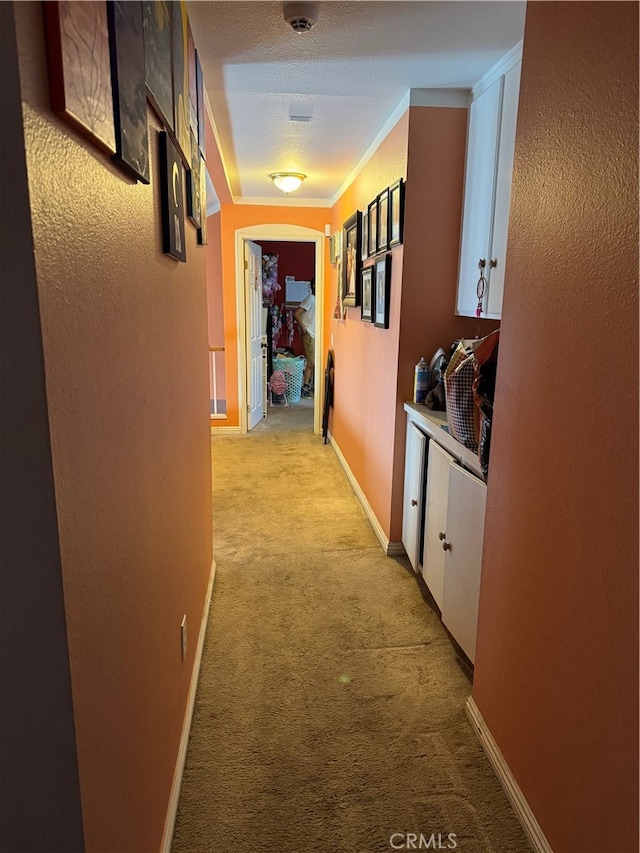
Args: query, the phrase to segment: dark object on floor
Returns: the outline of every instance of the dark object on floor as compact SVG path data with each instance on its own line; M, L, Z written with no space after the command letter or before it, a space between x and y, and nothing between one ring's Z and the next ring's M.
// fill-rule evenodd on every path
M328 434L329 410L333 405L334 373L334 357L333 350L329 350L327 356L327 362L325 370L325 378L324 401L323 412L322 431L324 443L327 444Z

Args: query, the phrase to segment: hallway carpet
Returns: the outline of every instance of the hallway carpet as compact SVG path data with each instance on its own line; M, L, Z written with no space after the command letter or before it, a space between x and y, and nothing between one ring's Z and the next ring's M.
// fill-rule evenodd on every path
M214 481L214 547L217 571L172 850L177 853L369 853L399 849L454 849L467 853L520 853L531 849L466 719L464 705L472 686L440 622L423 597L405 559L386 557L330 446L312 433L311 406L275 411L247 437L212 437Z

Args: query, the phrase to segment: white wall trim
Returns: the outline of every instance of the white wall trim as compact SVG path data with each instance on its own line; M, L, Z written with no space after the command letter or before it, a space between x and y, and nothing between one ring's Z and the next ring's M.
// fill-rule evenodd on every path
M211 601L216 568L215 560L212 560L205 601L194 662L177 758L167 811L161 847L161 853L170 853L175 825L182 779L186 757L199 675Z
M278 197L269 196L265 197L233 196L233 203L237 205L253 205L266 206L293 207L328 208L332 206L331 201L326 198L308 198L297 196L282 195Z
M472 696L466 702L466 712L470 722L510 802L533 848L536 853L553 853L552 849L504 758L485 722Z
M401 543L394 543L390 542L360 486L349 466L346 459L342 453L330 432L329 437L330 443L349 481L367 516L373 529L381 544L384 551L387 556L395 556L406 553Z
M522 60L523 50L523 41L521 40L472 87L471 100L474 100L494 83L498 79L509 71L515 65Z
M219 427L212 424L211 427L211 434L241 435L243 430L238 426L221 426Z

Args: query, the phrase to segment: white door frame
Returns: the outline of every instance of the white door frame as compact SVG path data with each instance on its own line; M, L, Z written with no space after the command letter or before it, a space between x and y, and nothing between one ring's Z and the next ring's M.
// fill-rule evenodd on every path
M246 321L244 291L244 241L249 240L255 242L265 241L276 242L315 242L315 286L316 308L315 318L316 334L315 343L314 400L314 434L322 434L322 399L324 391L323 367L321 363L324 317L323 305L324 299L324 255L326 235L322 232L302 226L283 224L270 224L236 229L236 308L238 323L238 392L240 429L242 433L247 433L247 364L246 341Z

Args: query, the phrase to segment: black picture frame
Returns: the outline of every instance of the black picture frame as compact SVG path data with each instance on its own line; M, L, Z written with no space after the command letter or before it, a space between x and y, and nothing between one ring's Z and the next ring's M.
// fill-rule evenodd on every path
M369 229L368 252L368 257L373 257L377 252L377 198L368 204L368 225Z
M197 48L195 52L196 72L197 96L198 141L199 148L202 157L206 160L206 126L204 92L204 85L203 72Z
M405 181L401 178L389 188L389 248L403 243Z
M374 266L368 266L361 271L361 320L372 324L373 320L373 280Z
M183 165L181 157L167 131L159 131L160 183L162 218L163 252L180 261L186 261L183 172Z
M145 75L148 99L166 128L174 130L174 116L172 62L173 45L172 40L172 23L173 11L165 0L143 0L143 16L145 59Z
M374 325L379 328L389 329L390 307L391 255L387 254L377 260L375 264L374 301Z
M191 153L189 95L188 50L188 18L184 0L176 0L171 4L173 13L172 19L173 33L173 82L174 104L174 139L185 166L189 168Z
M147 123L147 106L146 102L144 38L142 8L141 2L126 2L122 0L109 0L107 6L116 144L116 152L113 157L129 175L145 184L150 184L150 168Z
M376 242L377 248L377 252L385 251L388 249L389 239L389 188L385 188L377 197L377 238Z
M197 228L201 228L202 207L200 195L201 191L200 160L201 160L197 138L192 131L191 137L192 143L192 150L191 167L187 172L186 178L187 202L187 215L190 220Z
M360 255L362 261L365 261L368 257L369 222L369 216L367 211L362 216L361 250Z
M205 247L208 243L207 216L207 169L205 160L201 155L200 160L200 192L201 214L201 224L197 231L197 244Z
M360 276L362 265L360 254L362 235L362 215L360 211L356 211L343 225L343 296L342 300L343 306L354 307L360 305Z

